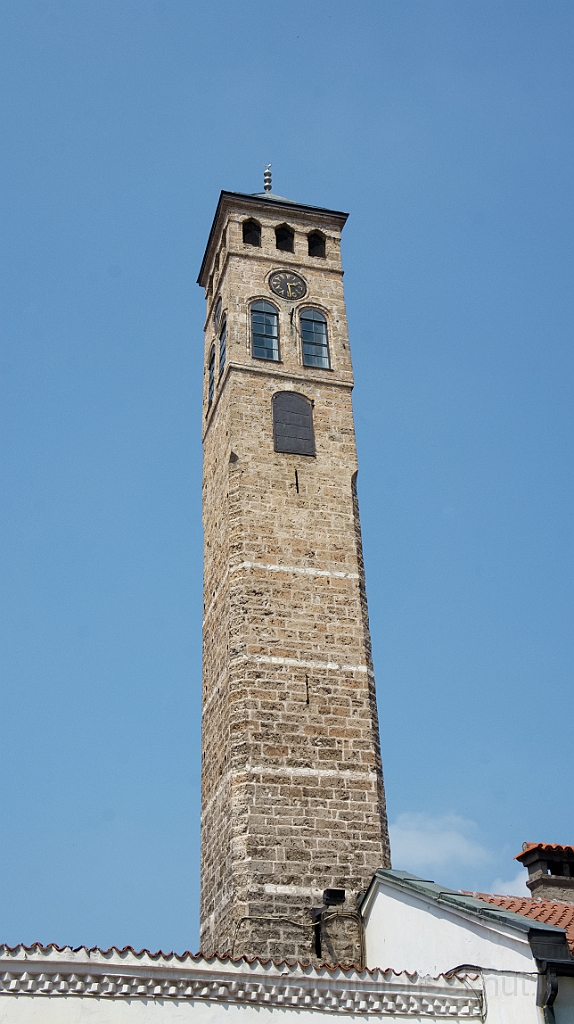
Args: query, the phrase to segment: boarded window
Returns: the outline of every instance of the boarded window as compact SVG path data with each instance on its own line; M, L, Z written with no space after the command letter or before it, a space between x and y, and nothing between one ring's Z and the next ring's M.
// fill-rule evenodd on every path
M277 392L272 399L274 439L274 451L309 456L316 456L315 448L312 413L312 404L304 395L293 392Z

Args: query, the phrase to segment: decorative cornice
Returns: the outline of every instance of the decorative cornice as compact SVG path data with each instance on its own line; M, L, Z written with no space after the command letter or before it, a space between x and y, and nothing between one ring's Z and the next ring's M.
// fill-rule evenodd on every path
M465 974L434 978L389 971L374 971L324 967L317 969L299 964L197 957L187 954L181 957L128 950L95 950L48 947L0 947L0 995L59 996L194 1001L243 1004L262 1007L301 1008L334 1014L385 1015L431 1018L480 1019L483 1009L482 987L477 975Z

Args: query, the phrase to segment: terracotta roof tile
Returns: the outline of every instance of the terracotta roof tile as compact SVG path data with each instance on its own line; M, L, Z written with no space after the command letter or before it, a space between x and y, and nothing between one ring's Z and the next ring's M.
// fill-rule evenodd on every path
M567 939L571 952L574 956L574 903L524 897L506 896L473 892L473 896L485 902L522 915L538 922L562 928L566 931Z
M520 861L523 856L530 851L537 849L541 851L553 853L564 853L572 855L574 852L574 847L572 846L556 844L534 843L524 843L523 846L522 851L513 858Z
M292 959L274 959L262 957L232 956L228 953L194 954L187 952L181 954L158 952L152 953L146 949L135 950L132 946L102 948L82 946L74 947L36 942L29 945L19 944L12 946L0 943L0 963L7 958L21 959L23 954L34 958L44 955L47 960L57 954L64 954L67 960L101 965L103 960L115 964L122 963L128 966L134 966L134 960L143 962L142 966L150 966L145 960L159 961L157 966L162 969L181 966L188 970L193 964L198 967L211 967L214 963L230 969L246 967L252 975L257 973L258 968L263 968L263 974L269 973L270 964L282 978L288 973L284 968L290 968L293 978L301 975L320 978L326 974L336 975L342 973L354 981L354 976L366 981L384 976L407 977L414 982L422 978L417 971L398 970L394 968L371 968L352 965L322 963L315 966L309 963ZM457 978L463 980L476 981L479 977L475 970L461 967L432 976L432 980Z

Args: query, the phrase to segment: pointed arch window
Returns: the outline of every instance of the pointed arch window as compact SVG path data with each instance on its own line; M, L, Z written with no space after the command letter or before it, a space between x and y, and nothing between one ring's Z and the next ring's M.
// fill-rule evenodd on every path
M261 226L257 221L250 219L243 222L242 228L243 234L243 243L260 247L261 245Z
M279 320L277 308L267 301L260 301L253 304L251 309L252 354L255 358L275 361L279 361Z
M274 440L274 451L309 456L316 456L313 425L312 402L300 393L286 391L274 393L272 401Z
M208 373L208 407L212 404L214 396L215 384L215 346L212 346L209 354Z
M315 257L325 258L326 254L326 247L325 236L319 231L309 233L308 238L308 252L310 256Z
M214 312L214 326L216 331L218 329L221 316L222 306L222 301L221 297L219 297L216 304Z
M301 312L300 317L303 362L305 366L330 369L330 362L327 329L327 322L323 313L316 309L306 309Z
M224 369L226 360L226 341L227 327L226 316L224 313L221 323L221 328L219 338L219 375L221 375Z
M277 227L275 232L276 238L276 248L281 251L294 252L294 232L286 223Z

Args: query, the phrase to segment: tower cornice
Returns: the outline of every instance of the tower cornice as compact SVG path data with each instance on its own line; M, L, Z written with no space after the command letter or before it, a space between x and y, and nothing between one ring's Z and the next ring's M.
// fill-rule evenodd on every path
M243 205L247 211L254 211L258 209L263 212L272 208L276 211L283 210L291 214L295 212L312 215L316 218L327 219L335 223L341 231L348 218L348 213L297 203L290 200L267 193L254 195L225 191L221 191L197 281L200 286L205 287L207 283L208 271L212 261L216 245L228 212L232 206Z

